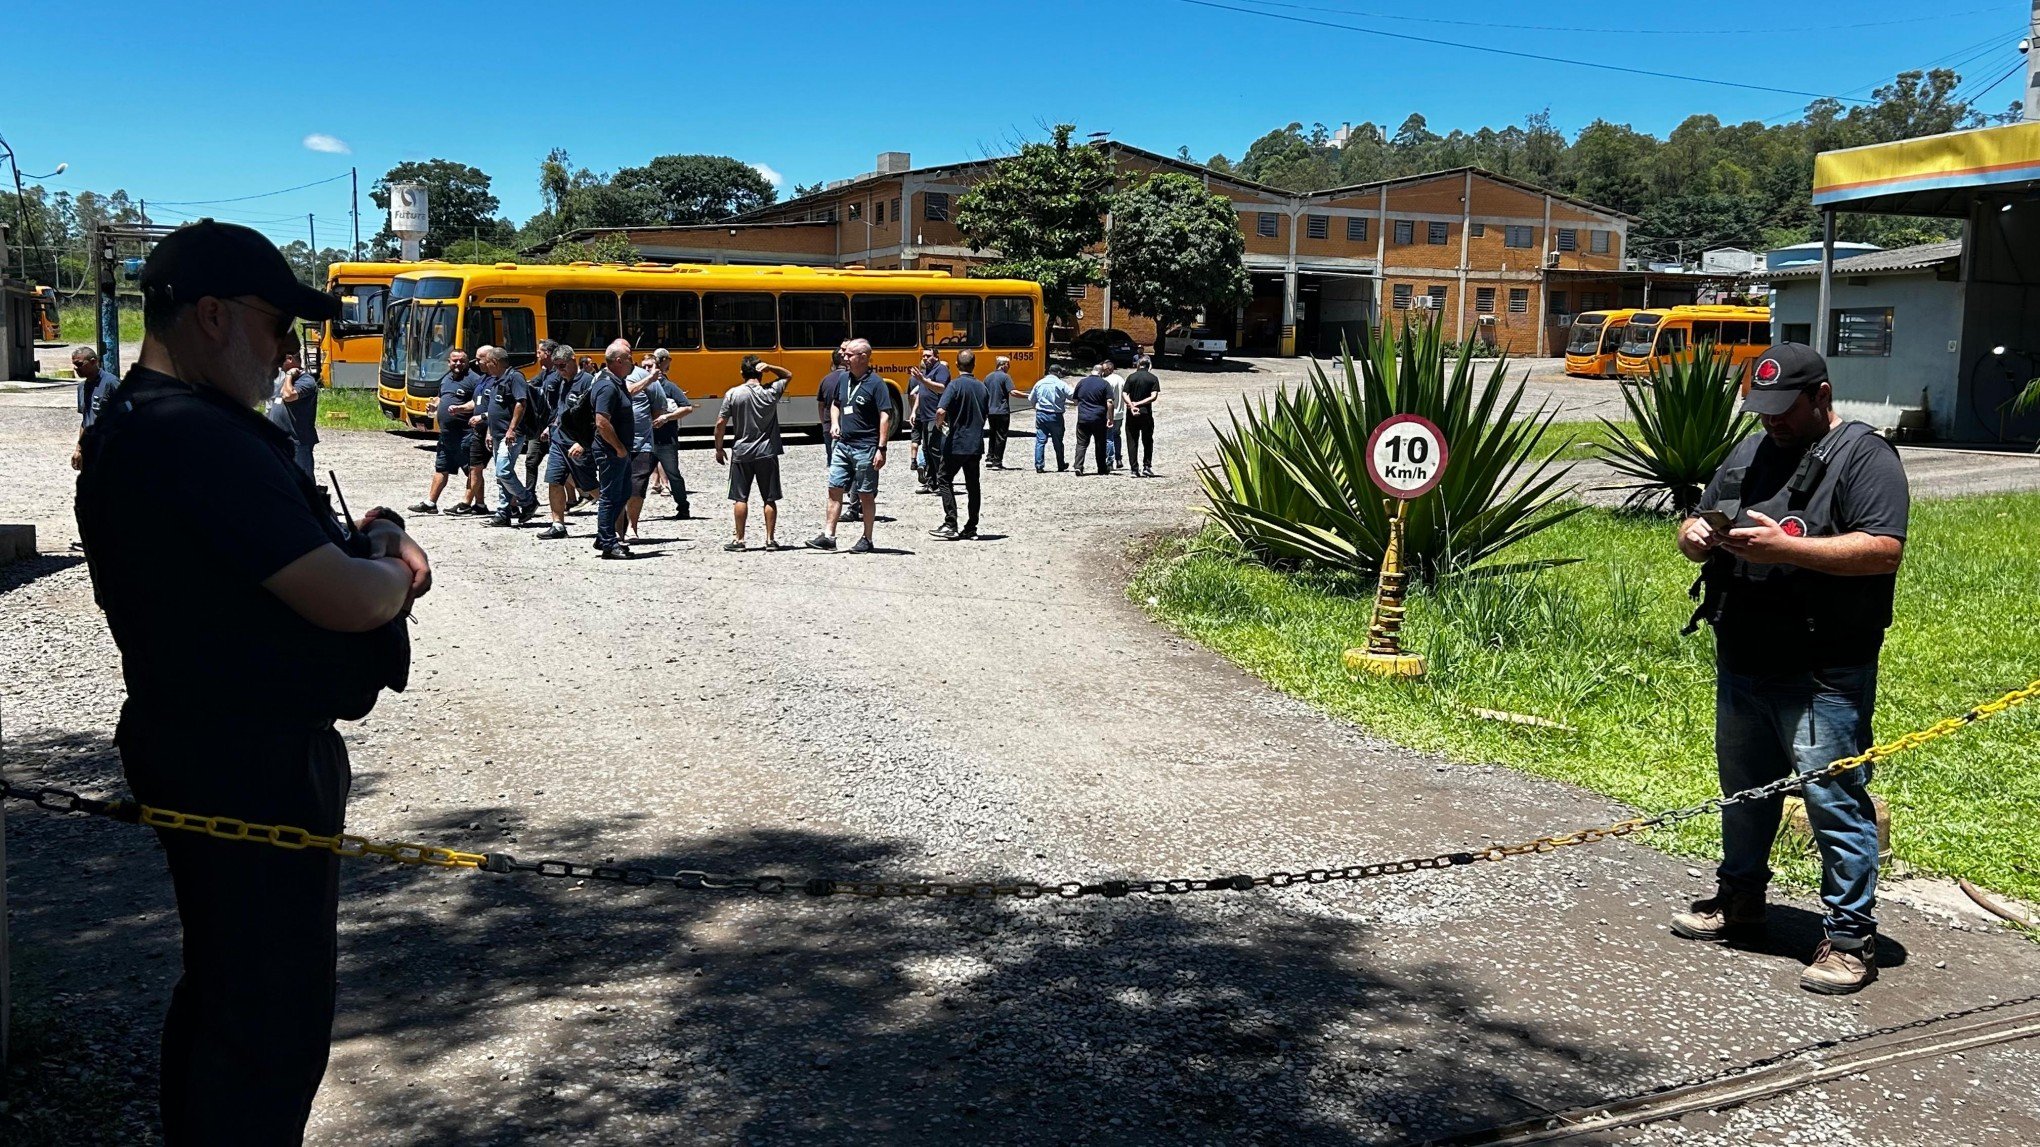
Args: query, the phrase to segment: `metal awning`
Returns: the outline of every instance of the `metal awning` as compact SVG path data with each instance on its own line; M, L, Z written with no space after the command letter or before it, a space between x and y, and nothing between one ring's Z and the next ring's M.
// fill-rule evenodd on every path
M2013 196L2040 189L2040 122L2023 122L1822 153L1817 157L1813 181L1813 205L1828 211L1966 218L1980 196Z

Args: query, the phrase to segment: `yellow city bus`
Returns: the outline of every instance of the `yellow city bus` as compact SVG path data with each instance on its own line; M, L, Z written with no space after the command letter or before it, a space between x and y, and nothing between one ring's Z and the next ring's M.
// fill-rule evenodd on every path
M1631 317L1617 349L1616 370L1621 377L1650 377L1661 364L1672 361L1690 361L1694 348L1703 342L1713 344L1716 354L1727 357L1732 367L1740 367L1759 356L1771 344L1769 308L1726 305L1697 305L1639 311Z
M1593 310L1579 314L1571 327L1565 351L1565 373L1571 376L1587 378L1611 378L1615 376L1617 347L1632 316L1638 312L1634 309Z
M338 262L328 267L325 289L341 301L340 315L332 322L308 329L308 340L314 361L308 365L324 387L366 388L376 385L382 342L387 299L392 279L401 272L416 269L420 264L395 262Z
M420 430L432 427L430 412L451 351L491 344L507 349L511 364L531 375L539 339L551 338L598 362L610 341L624 336L640 354L662 346L672 353L671 377L699 408L682 430L705 431L714 424L721 394L740 383L739 363L753 353L793 371L789 397L812 398L836 348L845 338L862 337L873 343L873 366L891 385L897 423L904 419L909 374L923 347L932 347L953 369L959 349L976 351L980 376L992 370L994 356L1006 355L1015 385L1029 388L1041 378L1046 363L1047 331L1039 284L1027 281L959 278L943 272L706 265L497 266L453 266L407 272L401 347L393 352L404 368L401 420ZM795 401L782 408L782 426L814 426L815 404ZM399 417L386 392L384 413Z

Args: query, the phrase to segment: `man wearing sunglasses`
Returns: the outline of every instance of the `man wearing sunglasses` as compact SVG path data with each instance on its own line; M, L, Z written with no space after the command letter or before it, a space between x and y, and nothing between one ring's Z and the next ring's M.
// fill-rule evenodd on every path
M432 586L429 562L393 512L377 507L355 523L335 520L323 490L297 467L290 436L257 413L298 319L333 321L339 301L298 281L274 244L248 228L202 220L159 241L141 271L145 333L136 364L85 439L75 507L95 592L122 657L126 695L114 740L130 790L144 805L334 836L342 832L351 770L335 721L364 717L384 688L403 689L409 668L408 610ZM322 849L285 850L163 828L159 833L183 928L182 973L174 988L162 1038L161 1115L166 1143L299 1142L327 1061L334 1004L338 856Z

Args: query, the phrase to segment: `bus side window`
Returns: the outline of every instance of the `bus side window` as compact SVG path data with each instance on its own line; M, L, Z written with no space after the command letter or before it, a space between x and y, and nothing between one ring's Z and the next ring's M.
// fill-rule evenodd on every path
M1720 344L1723 340L1722 324L1718 321L1704 320L1695 320L1691 325L1689 338L1692 345L1711 344Z
M1661 330L1655 354L1672 354L1682 351L1686 348L1688 339L1688 329L1683 326L1667 326Z
M535 363L537 355L536 321L532 309L505 307L473 307L468 310L464 345L471 350L485 344L501 347L507 352L510 367L521 368Z

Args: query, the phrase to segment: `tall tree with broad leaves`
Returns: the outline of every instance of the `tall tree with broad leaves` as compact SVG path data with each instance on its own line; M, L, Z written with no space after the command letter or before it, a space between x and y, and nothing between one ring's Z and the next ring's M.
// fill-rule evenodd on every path
M1104 215L1115 180L1111 158L1102 148L1071 142L1075 126L1061 123L1054 128L1048 141L1024 144L1018 154L995 163L990 174L955 199L954 222L973 251L996 250L999 260L971 268L973 276L1029 279L1042 285L1045 311L1059 324L1073 324L1078 311L1069 291L1098 280L1098 259L1089 253L1104 240Z
M1196 176L1165 172L1124 188L1113 196L1109 237L1110 277L1115 299L1133 313L1153 318L1164 328L1187 324L1206 309L1228 309L1248 298L1251 288L1245 264L1245 241L1234 203L1226 196L1210 191Z
M491 177L475 166L437 158L425 162L409 161L395 165L373 184L370 195L378 210L388 211L391 183L414 182L422 184L428 189L429 229L421 244L421 257L438 257L457 239L484 240L506 244L514 240L515 232L508 222L495 217L501 203L491 191ZM379 252L391 252L397 248L397 240L386 221L373 240Z

